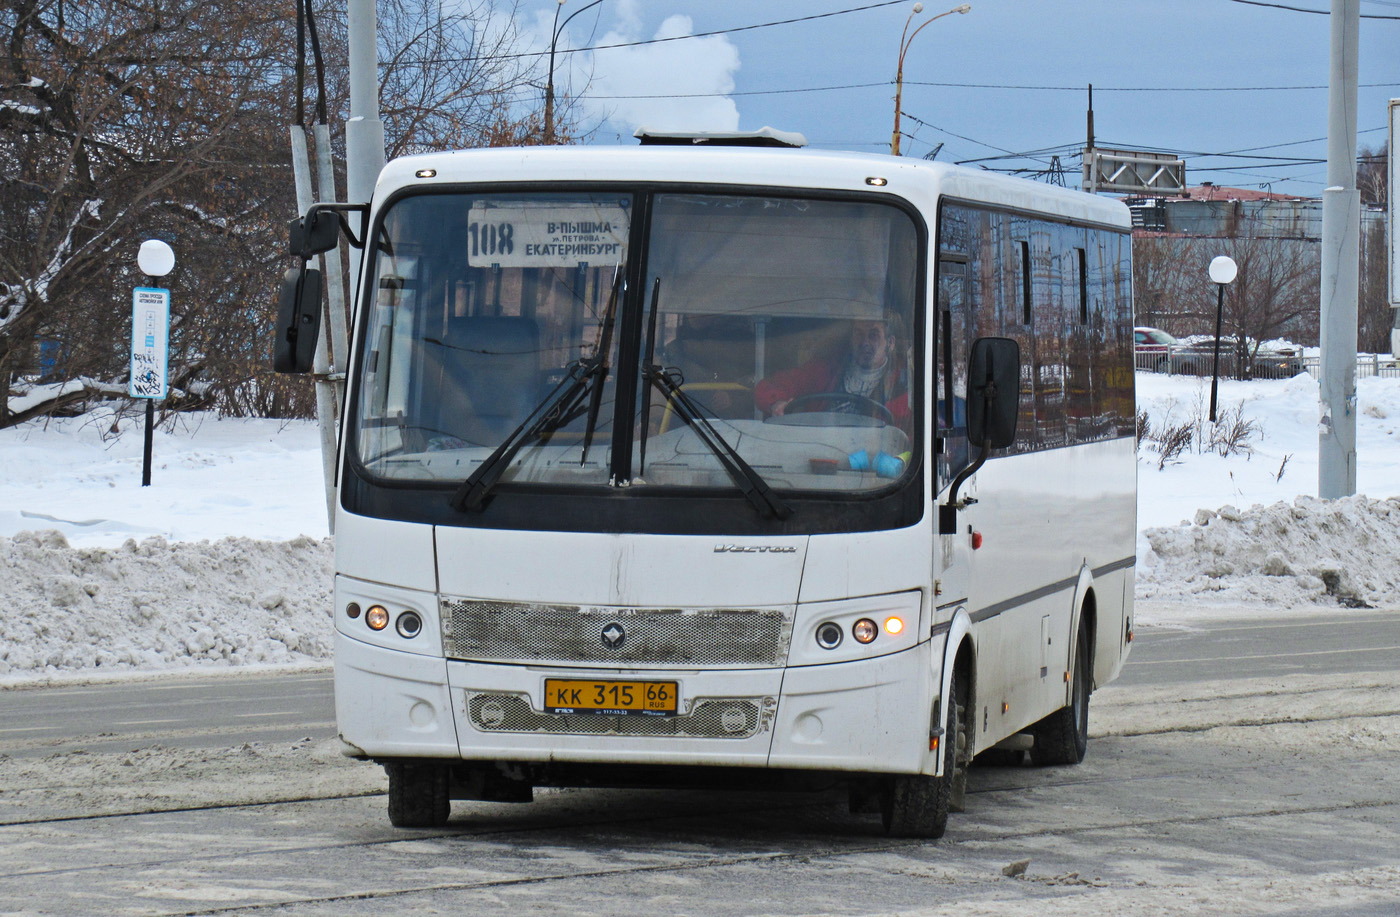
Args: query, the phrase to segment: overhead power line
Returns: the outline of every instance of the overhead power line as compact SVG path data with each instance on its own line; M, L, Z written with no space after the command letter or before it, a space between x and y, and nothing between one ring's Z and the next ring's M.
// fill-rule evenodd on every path
M588 93L587 98L595 100L631 100L704 98L793 94L874 88L893 85L893 80L877 82L828 86L781 89L721 92L711 92L676 94L629 94L603 95Z
M1262 2L1262 0L1231 0L1234 2L1252 6L1263 7L1310 14L1325 15L1330 15L1330 11L1298 7L1284 4L1269 2ZM1365 19L1388 20L1400 20L1400 15L1361 14L1361 18Z
M1093 92L1169 92L1178 93L1201 92L1245 92L1323 90L1330 88L1326 84L1277 86L1195 87L1132 86L1122 87L1102 87L1095 83ZM1021 84L998 84L918 81L904 80L905 85L914 85L945 88L1070 92L1085 93L1085 85L1073 86ZM1400 87L1400 82L1362 84L1357 88L1391 88Z
M556 54L564 54L635 47L702 38L807 22L872 10L904 3L906 0L884 0L871 4L840 10L781 20L675 36L570 48L558 48ZM489 56L491 60L501 60L545 57L551 54L549 50ZM487 59L475 57L447 57L432 59L436 62L463 62Z
M750 90L746 91L650 94L622 94L600 95L589 93L588 98L602 100L643 100L709 98L797 94L877 88L895 85L893 80L866 83L780 89ZM1249 92L1319 90L1328 89L1326 85L1213 87L1169 87L1155 86L1133 87L1100 87L1095 84L1095 92L1185 93L1196 92ZM904 84L941 88L1071 92L1084 93L1085 86L1061 86L1014 84L989 84L913 81L905 79ZM1358 88L1400 88L1400 82L1364 84Z

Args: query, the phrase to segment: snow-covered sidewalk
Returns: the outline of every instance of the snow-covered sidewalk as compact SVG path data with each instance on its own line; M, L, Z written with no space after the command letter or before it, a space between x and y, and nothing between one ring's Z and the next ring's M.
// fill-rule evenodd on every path
M185 417L155 435L153 484L140 487L142 440L139 420L123 418L116 433L110 410L0 429L0 603L0 684L186 668L324 664L330 655L332 546L327 531L318 436L313 423ZM1276 609L1345 605L1400 606L1400 380L1360 379L1358 431L1359 496L1338 501L1317 500L1317 383L1303 375L1293 380L1222 383L1220 404L1254 426L1245 452L1224 456L1193 447L1165 462L1150 439L1139 452L1138 596L1159 608L1189 601L1195 609L1226 603ZM1138 402L1153 427L1198 422L1209 390L1203 380L1139 374Z

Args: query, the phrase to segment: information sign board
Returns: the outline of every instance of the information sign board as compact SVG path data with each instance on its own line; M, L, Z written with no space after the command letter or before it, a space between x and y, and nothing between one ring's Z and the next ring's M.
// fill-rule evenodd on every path
M129 394L134 398L165 399L168 394L168 349L170 292L167 288L139 288L134 289Z

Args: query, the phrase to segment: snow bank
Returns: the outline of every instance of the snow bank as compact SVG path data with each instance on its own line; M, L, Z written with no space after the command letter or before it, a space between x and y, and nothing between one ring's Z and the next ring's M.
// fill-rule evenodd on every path
M332 654L332 541L301 537L279 542L233 537L210 541L170 543L163 538L130 539L118 548L73 548L61 532L49 530L0 538L0 671L0 681L28 681L66 671L83 670L90 674L187 667L324 662Z
M206 414L175 415L154 430L152 485L142 487L143 441L141 418L121 415L108 405L77 417L47 418L0 430L0 536L14 537L25 530L60 530L74 547L117 548L126 540L160 536L174 543L239 536L267 540L283 540L303 535L319 539L329 535L318 431L314 422L227 418Z
M1144 530L1140 540L1136 590L1138 598L1159 600L1206 599L1222 602L1265 602L1284 606L1334 602L1354 607L1400 607L1400 498L1377 500L1360 495L1336 500L1299 496L1293 501L1241 511L1232 506L1197 511L1193 522Z

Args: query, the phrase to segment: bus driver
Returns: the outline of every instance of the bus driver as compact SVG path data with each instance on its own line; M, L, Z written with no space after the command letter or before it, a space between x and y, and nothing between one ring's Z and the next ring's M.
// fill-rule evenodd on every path
M892 321L884 319L853 321L844 354L831 358L818 358L796 367L778 372L758 382L754 390L755 406L767 416L783 416L792 401L802 396L828 394L834 397L803 402L805 409L868 414L872 412L861 404L872 402L889 410L895 424L906 431L910 429L910 413L907 384L908 369L900 355L899 338Z

